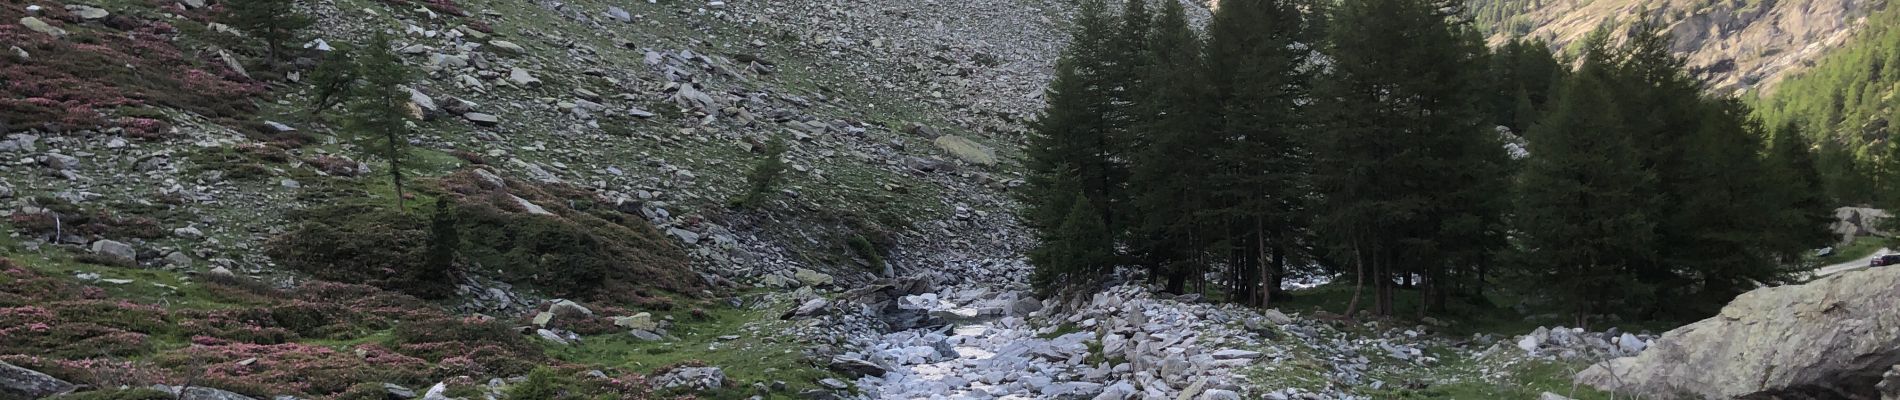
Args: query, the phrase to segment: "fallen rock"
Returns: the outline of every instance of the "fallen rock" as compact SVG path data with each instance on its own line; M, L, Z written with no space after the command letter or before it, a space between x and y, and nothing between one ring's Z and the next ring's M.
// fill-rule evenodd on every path
M68 33L60 28L52 26L37 18L28 16L22 18L18 21L21 25L33 31L55 36L64 36Z
M254 398L223 390L205 387L198 387L194 386L181 388L175 387L171 391L178 394L178 400L255 400Z
M814 286L832 285L835 281L833 277L829 275L808 269L798 268L794 273L794 278L806 285Z
M125 243L112 240L99 240L92 243L91 247L91 251L96 254L117 260L127 262L136 262L136 250L130 245Z
M797 317L803 317L823 315L828 312L829 300L821 297L819 298L814 298L803 303L799 306L783 314L780 319L791 319Z
M966 138L954 135L944 135L936 138L933 142L940 148L960 159L967 162L980 165L993 165L998 161L993 149Z
M68 393L75 389L75 385L39 372L15 366L4 362L0 362L0 398L14 398L35 399Z
M715 367L683 367L674 369L651 380L651 385L657 389L669 389L682 388L697 391L712 389L722 387L726 377L722 369Z
M613 320L615 326L629 329L651 331L658 331L658 324L652 320L650 313L642 312L632 316L622 317L615 317Z
M481 126L495 126L499 124L499 118L493 115L482 113L470 112L464 114L463 117L474 124Z
M1893 334L1892 327L1900 325L1900 282L1900 269L1874 269L1838 274L1805 284L1763 288L1743 294L1724 307L1718 315L1665 333L1638 356L1619 358L1590 367L1575 377L1577 382L1604 390L1650 397L1671 397L1684 394L1707 398L1877 398L1876 385L1892 366L1900 363L1900 335Z
M874 363L861 359L849 357L839 356L831 359L828 365L829 369L848 375L854 378L860 378L866 376L882 376L887 372L884 368Z

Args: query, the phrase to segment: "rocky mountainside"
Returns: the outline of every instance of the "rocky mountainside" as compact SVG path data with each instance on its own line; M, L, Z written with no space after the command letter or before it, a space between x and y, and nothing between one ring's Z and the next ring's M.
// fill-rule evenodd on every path
M1665 0L1659 1L1603 0L1547 1L1532 2L1497 0L1478 3L1525 3L1524 11L1506 16L1511 23L1501 23L1491 39L1494 43L1507 40L1515 35L1546 39L1556 48L1566 48L1602 25L1620 26L1645 18L1660 22L1674 39L1674 50L1688 59L1688 64L1718 88L1737 90L1757 89L1770 92L1780 79L1808 65L1831 49L1848 40L1867 15L1885 8L1886 0Z

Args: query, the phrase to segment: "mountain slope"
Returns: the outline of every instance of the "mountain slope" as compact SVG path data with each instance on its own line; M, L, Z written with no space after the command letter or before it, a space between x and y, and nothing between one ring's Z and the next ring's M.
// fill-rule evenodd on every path
M1886 0L1476 0L1470 5L1481 25L1490 27L1494 44L1518 35L1548 40L1555 48L1566 48L1602 25L1625 26L1645 17L1660 22L1674 39L1674 50L1688 59L1689 66L1703 74L1716 88L1771 90L1788 73L1800 69L1847 40L1868 15L1885 7Z

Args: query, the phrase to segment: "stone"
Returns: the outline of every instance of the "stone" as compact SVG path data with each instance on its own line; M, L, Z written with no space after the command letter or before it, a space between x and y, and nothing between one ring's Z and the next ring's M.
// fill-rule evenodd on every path
M1540 346L1540 339L1535 335L1526 335L1519 340L1516 344L1517 347L1525 352L1535 354Z
M255 400L253 398L232 392L206 387L191 386L191 387L176 388L170 391L178 394L178 400Z
M398 399L409 399L417 397L417 394L411 389L398 385L390 383L384 383L383 386L384 391L389 394L391 398Z
M840 380L833 378L826 378L819 381L819 384L833 390L843 390L849 388L848 384Z
M1900 283L1900 268L1879 268L1834 274L1808 283L1756 289L1736 297L1715 316L1664 333L1637 356L1619 358L1593 365L1576 376L1576 382L1608 391L1655 398L1683 395L1705 398L1876 398L1876 384L1900 358L1900 335L1893 334L1891 327L1900 326Z
M1271 323L1275 325L1284 325L1292 323L1293 321L1290 317L1277 309L1269 309L1262 313L1263 317Z
M1571 400L1570 398L1550 392L1543 392L1539 395L1538 400Z
M41 158L40 163L50 168L60 171L65 171L77 169L80 165L80 160L75 157L67 155L55 153L50 153Z
M447 388L446 383L441 383L439 382L428 389L422 397L423 400L451 400L446 394Z
M658 331L658 324L652 318L650 313L642 312L631 316L613 318L614 326L630 329L650 331Z
M498 117L489 114L473 112L464 113L463 117L467 120L477 125L490 127L499 125L500 121Z
M715 367L679 367L648 380L654 389L682 389L696 391L703 391L722 387L726 379L722 369Z
M15 366L5 362L0 362L0 398L14 398L35 399L69 393L76 389L76 386L70 383L39 372Z
M829 275L808 269L802 268L797 268L794 273L793 278L808 286L824 286L833 284L835 281L833 277Z
M510 70L508 80L515 85L525 87L533 87L541 85L542 81L535 77L528 71L522 68L517 67Z
M543 311L537 313L533 318L531 322L536 326L541 327L547 326L555 316L555 313L548 311Z
M126 262L136 262L136 249L126 243L105 239L92 242L91 251L96 254L112 258L113 259Z
M998 160L993 149L969 139L954 135L944 135L936 138L933 142L936 146L963 161L980 165L994 165Z
M537 329L535 333L541 338L550 342L561 345L565 345L569 344L569 341L558 333L552 331L547 329Z
M1627 355L1633 355L1641 352L1648 346L1645 342L1631 334L1627 333L1623 333L1617 340L1617 345L1622 352Z
M1882 380L1876 384L1876 388L1880 395L1880 400L1900 400L1900 365L1895 365L1887 370L1882 376Z
M37 18L29 16L30 17L24 17L19 20L20 24L28 29L33 31L58 37L62 37L66 35L66 31L60 28L52 26Z
M650 331L638 329L633 329L629 331L630 335L640 340L650 342L663 340L663 337L656 333Z
M1241 398L1237 392L1231 390L1219 389L1209 389L1202 393L1199 399L1202 400L1240 400Z
M502 52L513 55L518 55L525 54L526 52L525 48L515 43L504 40L494 40L489 42L489 45Z
M1218 350L1212 353L1212 357L1217 360L1248 359L1256 359L1262 357L1262 353L1253 351L1233 349Z
M797 307L781 315L781 319L790 319L796 317L818 316L828 313L829 300L822 297L818 297L806 301Z
M594 315L591 310L573 301L564 299L556 302L549 307L548 311L553 312L558 314L564 312L581 314L590 317Z
M610 18L624 22L631 22L633 18L629 12L617 6L609 6L606 13Z
M841 356L837 356L832 358L827 366L831 370L846 374L854 378L859 378L867 376L873 376L882 377L886 372L885 368L871 362L857 358Z
M108 11L100 8L82 5L67 5L68 10L85 20L96 20L105 18L111 14Z
M172 235L183 238L192 239L202 238L204 235L202 231L194 227L186 226L188 227L175 228Z
M406 88L410 95L410 102L419 110L426 114L439 112L440 108L433 98L422 92L413 88Z

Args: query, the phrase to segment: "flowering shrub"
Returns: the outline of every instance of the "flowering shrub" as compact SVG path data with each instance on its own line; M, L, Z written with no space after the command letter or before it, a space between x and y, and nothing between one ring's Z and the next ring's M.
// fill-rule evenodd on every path
M164 121L150 118L130 117L123 117L119 119L118 123L125 131L127 135L135 138L152 140L164 138L169 135L171 128L170 124Z
M524 373L547 360L539 348L501 321L476 317L461 317L442 315L432 318L404 322L393 330L397 350L405 354L439 362L439 377L463 375L482 376L512 376Z
M91 358L69 359L52 358L38 355L2 355L0 360L17 366L41 372L73 383L91 385L96 387L139 386L154 384L169 384L181 382L175 375L168 371L144 362Z
M261 397L280 395L326 396L341 393L361 382L385 382L414 385L425 382L429 368L426 361L392 352L378 345L358 345L345 352L326 347L294 343L264 345L240 344L197 346L161 355L155 359L159 366L182 371L203 371L202 379L207 385Z
M79 19L59 7L44 7L41 20L74 32L72 41L28 30L22 24L0 23L0 42L20 47L31 55L28 59L6 54L7 62L0 62L0 120L8 120L12 128L46 128L57 131L91 128L107 124L103 111L120 107L150 104L184 109L216 117L234 117L254 111L251 98L266 91L263 84L241 77L219 62L185 54L172 41L178 30L165 23L114 16L101 28L65 24ZM16 2L0 5L0 21L14 22L25 16L24 3ZM138 129L155 127L142 124Z
M358 175L357 162L344 157L329 155L322 155L305 160L318 170L330 175L348 177Z

